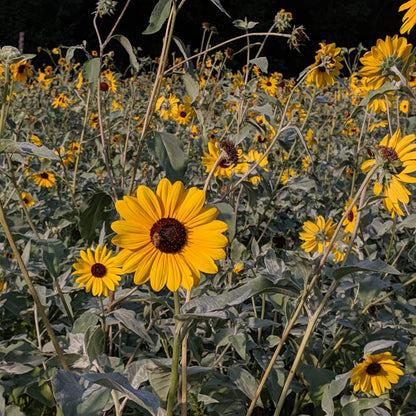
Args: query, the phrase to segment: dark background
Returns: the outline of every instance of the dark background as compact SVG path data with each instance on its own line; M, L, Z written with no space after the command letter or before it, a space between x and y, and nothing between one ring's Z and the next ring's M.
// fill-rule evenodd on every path
M180 11L174 33L193 51L199 48L202 34L202 22L208 22L218 28L218 34L213 36L211 45L245 33L233 26L232 21L246 17L250 20L260 22L253 30L258 31L267 31L271 25L275 14L282 8L293 13L293 24L304 26L310 39L299 51L289 49L285 39L275 37L268 40L264 55L269 59L269 71L280 71L286 76L295 76L314 61L315 52L323 40L329 43L336 42L337 46L355 47L361 42L367 49L374 45L377 39L398 34L403 13L398 14L398 8L405 0L388 0L346 1L336 0L306 1L270 0L221 0L222 7L231 15L231 20L209 0L188 0ZM92 23L92 13L97 5L95 0L0 0L0 45L18 45L19 32L25 32L24 53L36 53L38 45L50 49L59 45L68 46L79 44L86 39L88 50L97 49L97 42ZM127 12L116 32L126 36L133 46L142 47L141 56L159 56L161 48L163 27L159 33L152 35L142 35L157 0L132 0ZM126 53L113 42L107 46L107 51L114 49L116 53L115 61L121 70L129 63ZM105 16L98 22L103 38L107 34L116 17ZM41 52L33 62L36 66L49 63L47 54ZM245 39L229 45L236 51L245 46ZM244 63L242 54L234 59L232 66L239 67ZM117 10L121 10L125 2L120 0ZM409 41L414 42L415 34L411 32Z

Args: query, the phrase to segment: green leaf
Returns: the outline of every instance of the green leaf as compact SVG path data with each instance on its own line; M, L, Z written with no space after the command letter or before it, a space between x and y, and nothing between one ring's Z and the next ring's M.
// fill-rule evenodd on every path
M346 373L342 374L336 376L335 379L325 386L322 397L322 401L321 403L322 409L325 413L325 416L334 416L334 405L333 398L341 393L349 380L350 376L350 372Z
M341 267L333 272L334 278L339 279L349 274L361 271L367 271L397 275L402 274L398 270L379 259L374 260L365 260L356 264L352 266L347 266Z
M131 66L134 68L135 72L138 72L140 68L137 58L134 52L130 42L125 36L121 35L113 35L112 38L120 42L120 43L124 48L128 54L129 56Z
M199 84L189 73L185 73L182 77L185 85L186 90L189 96L191 97L192 101L195 101L199 93Z
M55 376L52 380L52 384L55 400L61 409L64 416L100 416L110 396L109 389L89 381L82 377L72 372L62 370L58 370Z
M97 314L89 310L87 310L76 319L74 323L72 332L73 334L80 333L84 333L86 332L88 328L93 327L97 324L98 320L98 318Z
M152 393L147 391L134 389L124 375L118 373L98 374L95 373L91 374L84 374L83 377L92 382L108 388L113 389L122 393L125 395L131 400L145 409L153 415L156 415L160 406L159 399Z
M57 154L53 151L45 146L38 146L30 142L16 142L16 144L20 149L22 153L27 153L30 155L36 156L40 158L43 158L53 160L60 160Z
M3 140L0 140L0 154L5 153L22 153L21 149L14 140L5 139L1 139Z
M83 74L85 79L91 84L93 88L96 87L98 78L100 73L100 58L96 57L91 59L87 61L83 64Z
M383 403L386 400L383 398L363 398L356 401L349 403L342 408L342 416L358 416L362 415L361 410L371 409Z
M148 344L153 345L153 341L146 331L144 323L140 321L136 318L136 314L134 311L122 308L119 308L113 312L113 317L115 318L127 328L131 331L138 335L139 337L144 339Z
M314 403L318 405L321 401L325 386L333 380L335 376L335 373L327 369L321 368L316 367L312 365L300 365L300 371L303 375L305 379L310 385L309 390L311 398Z
M149 24L146 29L141 33L146 35L151 34L158 32L168 17L171 9L172 0L159 0L153 10L149 19Z
M242 368L236 366L232 366L228 371L229 376L231 380L232 380L239 390L243 392L250 400L254 399L258 386L256 379L246 370ZM256 404L261 407L264 407L260 397L257 400Z
M164 132L153 132L155 155L160 164L166 172L166 177L172 181L172 182L183 179L185 171L187 167L188 159L183 150L183 142L176 136L172 134Z
M366 344L364 348L363 354L366 355L371 355L378 351L385 350L390 350L392 346L398 342L399 341L385 340L378 340Z
M257 66L262 72L267 74L268 72L268 61L266 57L258 57L260 58L255 58L250 60L249 62L252 64Z
M96 227L101 223L106 220L109 214L108 208L112 206L113 202L111 197L106 191L98 191L89 199L80 216L79 225L79 230L83 238L85 238L89 246L92 243L96 237Z
M41 240L38 244L42 249L42 257L46 267L49 272L52 276L57 277L60 275L63 261L66 256L66 249L62 241L58 239L51 238L47 240Z
M231 18L231 17L226 11L221 4L219 0L211 0L212 3L220 10L230 18Z
M88 356L91 361L95 359L105 352L105 341L106 337L100 326L96 327L89 327L85 334L85 341L86 351Z
M232 206L227 203L223 202L222 202L214 204L214 206L219 210L219 214L217 218L217 219L223 221L228 225L228 229L226 232L230 241L232 241L235 235L236 229L236 218L234 210Z

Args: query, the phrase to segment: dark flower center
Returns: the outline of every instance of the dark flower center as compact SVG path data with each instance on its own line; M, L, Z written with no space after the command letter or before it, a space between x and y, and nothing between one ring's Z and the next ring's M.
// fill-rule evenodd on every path
M21 74L25 72L25 67L26 69L25 65L20 65L18 68L18 73L19 73Z
M226 168L230 166L235 165L238 161L238 153L236 148L235 147L234 143L229 140L223 140L220 145L221 149L223 149L225 153L225 156L220 163L221 168Z
M366 369L367 374L371 375L375 375L379 373L380 372L382 368L380 364L376 363L371 363Z
M380 145L376 147L380 152L381 156L386 160L388 160L391 162L399 161L400 159L397 153L393 148L385 146Z
M352 222L354 219L354 214L352 210L348 213L348 216L347 217L349 222Z
M176 253L180 251L185 244L187 235L185 227L180 222L175 219L169 217L167 218L162 218L155 223L152 227L150 233L150 237L153 244L156 248L165 253Z
M181 111L179 114L180 117L182 118L186 118L187 114L185 111Z
M42 172L40 175L42 179L49 179L49 174L46 172Z
M96 263L91 266L91 273L94 277L101 278L105 276L106 274L107 269L106 268L103 264L99 263Z

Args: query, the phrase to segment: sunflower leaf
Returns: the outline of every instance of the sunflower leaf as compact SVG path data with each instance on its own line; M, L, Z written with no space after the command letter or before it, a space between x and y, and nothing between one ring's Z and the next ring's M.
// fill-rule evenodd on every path
M178 137L172 134L164 132L153 132L155 155L158 161L166 172L166 177L172 181L182 180L187 166L188 160L187 156L183 150L183 143Z
M146 35L153 34L159 31L162 26L167 19L168 18L172 2L172 0L159 0L159 1L154 8L149 19L149 23L146 29L141 33Z
M373 260L365 260L354 265L350 266L341 267L333 272L334 278L339 279L346 275L356 272L363 271L368 271L398 275L401 274L398 270L386 263L379 259Z
M135 54L134 53L132 46L129 40L129 39L122 35L113 35L112 38L113 39L117 40L124 48L128 54L131 66L134 68L135 72L139 71L140 67Z

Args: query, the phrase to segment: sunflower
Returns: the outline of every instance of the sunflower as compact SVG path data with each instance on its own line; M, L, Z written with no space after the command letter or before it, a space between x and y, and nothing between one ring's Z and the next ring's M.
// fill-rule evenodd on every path
M25 206L28 207L29 207L35 204L35 202L32 198L30 194L25 192L22 192L21 195L22 200Z
M159 113L160 117L166 120L170 117L174 117L176 114L178 110L178 106L179 100L174 94L169 94L169 97L167 98L164 96L159 97L159 98L156 103L155 107L155 111Z
M127 196L116 202L116 209L123 219L112 223L112 228L117 234L111 242L122 248L119 257L125 273L134 272L134 282L139 285L149 281L153 290L160 291L165 285L171 291L176 291L181 286L189 290L200 282L200 273L216 273L218 269L214 261L225 258L224 248L229 240L222 234L228 228L225 223L216 219L218 212L217 208L204 206L205 192L194 187L186 191L182 182L178 181L173 184L165 177L160 181L155 194L146 186L139 186L135 197Z
M352 233L354 229L357 213L357 207L358 206L354 205L348 214L343 223L344 229L346 233ZM349 208L351 203L352 199L350 199L346 202L345 207L345 211Z
M34 135L31 135L30 141L34 144L39 147L43 145L42 141L41 140L38 136L33 134Z
M75 270L72 274L80 276L76 280L80 287L85 286L86 293L91 291L94 296L108 295L109 290L115 291L115 286L118 286L121 279L122 270L117 261L117 257L112 255L112 250L108 251L105 245L102 249L98 244L94 254L89 247L86 251L80 250L80 258L77 259L77 263L72 264Z
M12 74L12 77L13 81L26 82L29 77L33 74L33 69L32 71L33 66L26 61L23 61L18 63L10 65L10 69Z
M189 96L185 96L184 103L185 104L179 104L177 107L176 114L175 112L172 116L173 118L178 124L185 125L189 124L191 120L195 115L195 112L191 105L191 99Z
M416 177L408 175L416 171L416 152L412 150L416 149L416 143L412 143L415 138L415 134L407 135L401 138L401 131L399 127L390 139L388 133L376 147L373 158L363 162L361 168L364 173L367 173L373 165L377 164L378 168L376 172L377 178L374 187L374 192L376 196L382 192L385 197L383 201L385 208L394 215L396 214L405 215L400 207L400 203L408 204L411 193L402 183L416 183Z
M297 176L297 172L293 169L291 168L287 168L289 169L285 169L282 174L282 180L283 184L287 184L290 178L296 176Z
M46 171L44 171L40 173L34 173L32 176L36 184L42 187L48 187L46 188L52 187L55 182L55 178L54 174L45 170Z
M311 72L307 75L306 82L308 84L315 84L318 89L327 85L335 85L335 77L340 74L340 70L343 66L341 62L343 58L340 56L341 48L337 47L335 43L327 44L322 42L320 43L321 49L318 50L315 59L315 63L310 66Z
M273 77L269 77L265 76L267 77L262 77L259 79L260 87L268 94L272 96L276 93L278 81Z
M416 0L409 0L400 6L399 11L399 12L403 11L407 9L407 10L403 17L402 21L402 25L400 29L400 34L404 34L405 33L410 34L410 30L415 26L416 22Z
M406 38L396 35L391 38L390 36L386 36L385 40L378 39L376 45L372 47L370 51L366 52L360 60L363 66L360 71L360 76L368 78L368 84L370 88L377 89L383 85L386 81L393 80L399 80L398 76L392 70L393 65L400 71L402 70L410 55L412 50L412 45L407 43ZM408 71L406 75L408 77Z
M241 150L237 150L232 142L228 141L224 141L219 145L225 152L225 156L222 158L215 171L214 174L220 181L224 176L230 179L241 156ZM211 139L208 143L208 153L204 151L204 156L201 157L203 166L206 167L206 172L210 172L220 155L218 142L215 139Z
M68 106L68 98L62 93L59 94L59 95L55 97L53 102L52 103L52 107L56 109L57 108L64 108Z
M403 100L400 104L399 108L401 112L404 112L402 113L407 114L409 110L409 101L407 100Z
M310 221L306 221L303 226L304 231L299 233L300 239L305 241L301 247L307 252L313 253L317 251L320 253L322 253L324 249L328 244L333 235L334 231L336 227L336 224L332 224L332 220L328 219L326 222L323 216L315 216L315 222Z
M386 389L390 389L392 384L394 384L398 382L400 376L404 374L401 368L398 367L404 365L394 360L396 357L392 356L390 352L386 352L378 354L372 355L367 355L363 362L355 366L351 372L351 384L354 385L354 392L360 390L369 396L371 389L376 396L380 396Z

